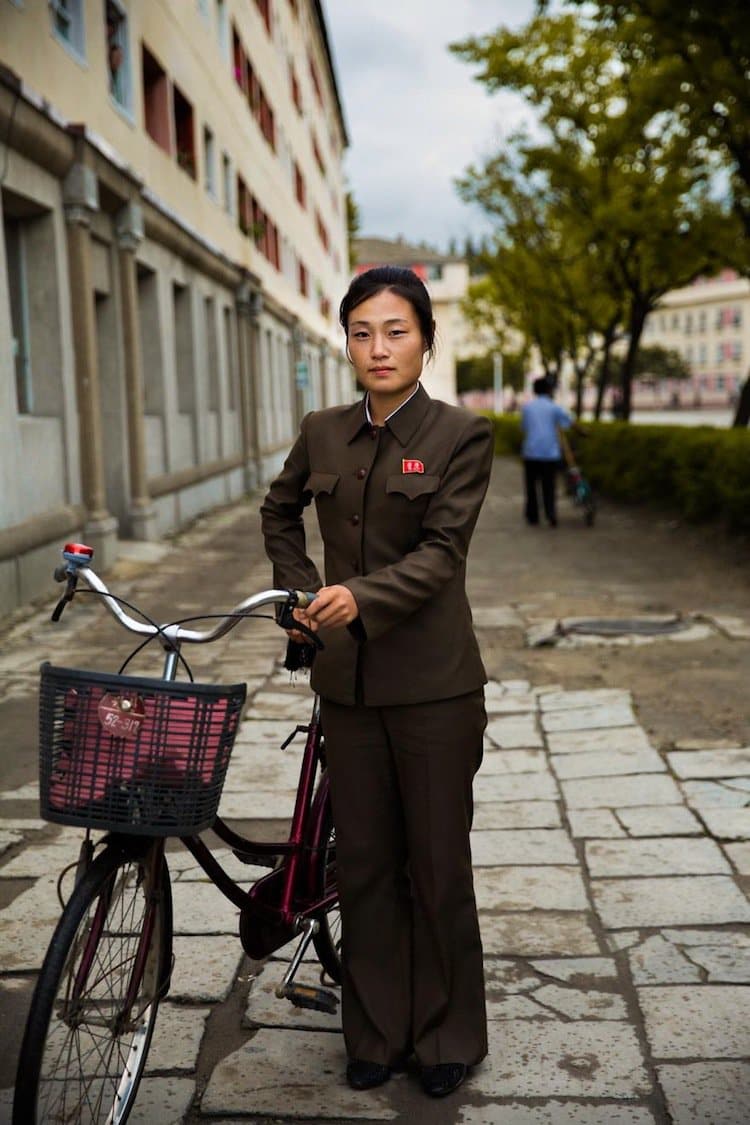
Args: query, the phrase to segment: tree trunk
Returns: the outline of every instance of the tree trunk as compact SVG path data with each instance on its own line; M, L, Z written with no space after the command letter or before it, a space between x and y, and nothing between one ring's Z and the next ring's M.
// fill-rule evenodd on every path
M737 428L746 427L750 424L750 373L742 385L732 426Z
M611 349L615 339L618 316L605 330L603 338L603 351L601 368L599 374L594 414L595 420L600 420L604 397L609 381L611 361Z
M622 373L622 418L625 422L630 420L632 400L632 383L635 370L638 350L645 320L649 310L649 305L644 302L639 302L634 300L630 316L629 328L630 336Z

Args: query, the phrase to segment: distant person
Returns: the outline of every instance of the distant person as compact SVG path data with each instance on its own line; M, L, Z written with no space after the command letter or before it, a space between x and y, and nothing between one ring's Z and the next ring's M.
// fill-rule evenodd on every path
M572 421L570 415L552 400L553 386L549 378L541 377L532 382L534 398L522 407L521 420L523 435L522 457L524 464L526 499L525 516L528 525L537 525L539 521L538 487L541 483L543 508L549 525L553 527L557 526L555 489L557 471L562 455L558 430L570 428Z

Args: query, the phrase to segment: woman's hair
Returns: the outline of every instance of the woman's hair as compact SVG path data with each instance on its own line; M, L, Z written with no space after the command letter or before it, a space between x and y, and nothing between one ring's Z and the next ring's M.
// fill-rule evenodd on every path
M350 314L359 304L385 290L389 290L408 301L412 306L418 321L429 360L433 356L435 341L435 325L430 296L424 284L411 269L393 266L384 266L370 269L354 278L340 305L339 320L348 337L348 325Z

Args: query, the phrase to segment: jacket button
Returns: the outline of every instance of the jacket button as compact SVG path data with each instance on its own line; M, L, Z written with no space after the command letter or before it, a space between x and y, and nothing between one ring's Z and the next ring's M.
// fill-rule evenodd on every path
M359 524L360 520L360 516L356 514L351 517L351 523L355 526Z
M361 468L356 471L356 477L361 480L365 478L367 474L367 468Z

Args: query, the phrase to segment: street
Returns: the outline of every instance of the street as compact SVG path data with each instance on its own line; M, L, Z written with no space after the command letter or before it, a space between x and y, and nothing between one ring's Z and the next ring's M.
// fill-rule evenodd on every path
M486 754L475 784L474 866L486 965L490 1055L457 1093L441 1102L426 1100L411 1070L373 1091L355 1094L343 1081L345 1058L338 1017L298 1010L272 995L285 967L282 955L260 965L244 957L237 935L237 913L178 844L169 848L173 884L176 963L170 995L162 1006L132 1125L390 1121L440 1125L742 1125L750 1119L750 901L750 726L746 690L750 637L750 594L745 545L716 530L681 526L664 514L603 504L591 530L563 494L558 529L523 525L520 467L499 458L469 556L469 593L488 676ZM40 662L114 671L134 644L91 598L79 597L56 627L47 622L57 594L51 579L48 604L15 617L0 649L0 711L6 743L0 769L0 992L0 1122L9 1122L16 1055L34 978L59 911L56 886L59 871L75 860L80 831L38 820L35 693ZM233 752L221 806L222 816L250 833L280 835L291 812L301 745L277 748L296 723L305 721L311 698L304 677L292 685L279 663L285 639L271 622L246 622L214 646L187 653L197 681L247 682L249 703ZM107 581L158 621L224 609L272 583L258 535L258 497L199 519L190 530L162 544L127 544ZM146 651L133 666L139 674L158 675L159 653ZM299 977L317 983L316 964L310 961Z

